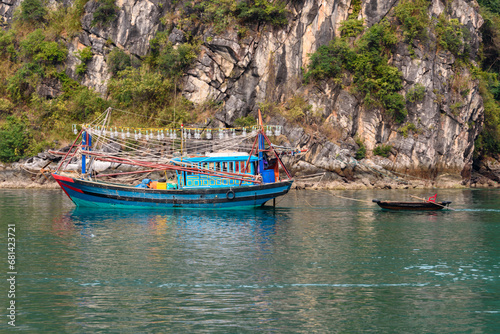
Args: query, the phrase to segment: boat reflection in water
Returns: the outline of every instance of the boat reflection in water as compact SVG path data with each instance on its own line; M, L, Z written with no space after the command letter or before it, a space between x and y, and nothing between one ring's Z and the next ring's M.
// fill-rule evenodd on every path
M136 234L163 236L164 238L183 239L190 235L200 238L219 238L225 236L233 238L235 235L248 234L254 235L255 239L263 242L276 232L276 226L289 220L289 209L285 208L262 207L254 210L199 210L185 209L131 210L104 209L90 210L86 208L76 207L53 223L60 229L79 229L83 236L94 236L129 232ZM148 243L147 239L140 242Z

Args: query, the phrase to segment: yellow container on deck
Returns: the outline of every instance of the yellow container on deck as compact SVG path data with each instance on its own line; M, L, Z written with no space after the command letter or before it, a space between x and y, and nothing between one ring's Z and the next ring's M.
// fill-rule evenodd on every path
M160 189L165 190L167 189L167 183L165 182L157 182L156 187L156 189Z

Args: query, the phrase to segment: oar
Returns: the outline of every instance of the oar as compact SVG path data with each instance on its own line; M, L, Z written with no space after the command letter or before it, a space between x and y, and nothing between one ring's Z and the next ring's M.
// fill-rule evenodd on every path
M451 208L447 206L444 206L438 203L429 201L429 200L424 199L426 198L422 198L415 196L411 195L409 196L420 200L421 200L425 202L433 203L434 204L450 210L455 211L457 210Z

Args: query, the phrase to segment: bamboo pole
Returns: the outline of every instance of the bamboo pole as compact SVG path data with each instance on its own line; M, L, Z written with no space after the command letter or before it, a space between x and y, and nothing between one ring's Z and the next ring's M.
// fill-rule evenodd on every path
M105 156L100 157L93 153L97 160L108 162L117 162L117 160L128 164L142 167L146 167L158 169L163 169L183 171L191 172L199 174L238 180L243 181L256 183L260 183L259 181L253 180L249 176L233 173L225 172L221 171L201 170L197 168L192 168L180 166L154 163L150 163L141 161L136 161L120 158L109 158ZM126 162L122 160L127 160Z
M425 198L421 198L416 196L411 195L409 196L420 200L421 200L425 202L432 203L441 207L454 211L456 211L456 210L451 208L447 206L444 206L438 203L427 200Z
M265 139L270 147L272 151L276 157L279 163L285 172L288 178L288 179L292 179L292 178L289 172L274 149L269 139L261 129L262 133L262 134Z
M67 157L75 145L78 139L79 139L83 132L83 128L82 128L79 133L69 150L65 155L63 159L61 161L57 168L56 173L59 172L60 169L64 163ZM66 166L68 165L70 160L69 160ZM72 155L72 156L73 157L75 154Z

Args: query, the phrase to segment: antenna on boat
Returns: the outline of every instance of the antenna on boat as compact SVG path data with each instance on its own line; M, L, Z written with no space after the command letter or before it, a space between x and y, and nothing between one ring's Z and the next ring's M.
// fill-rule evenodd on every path
M262 117L260 109L258 109L258 120L259 130L257 138L258 138L258 160L259 172L262 176L264 173L264 167L265 169L264 162L264 154L265 148L263 125Z
M184 137L184 132L183 123L181 123L181 146L180 150L181 156L181 162L182 160L183 153Z

